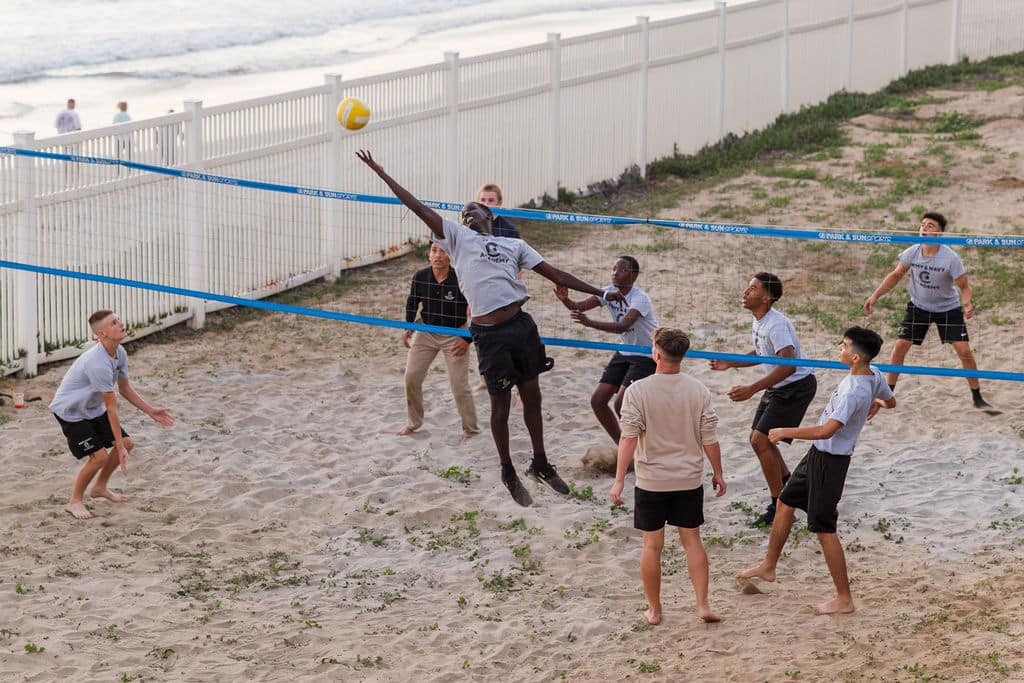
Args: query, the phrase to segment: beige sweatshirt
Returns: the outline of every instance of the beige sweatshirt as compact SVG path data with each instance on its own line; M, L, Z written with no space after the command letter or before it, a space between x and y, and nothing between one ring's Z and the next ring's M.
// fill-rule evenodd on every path
M649 491L671 491L696 489L701 486L704 464L703 444L717 443L716 431L718 419L711 402L711 393L700 381L683 373L673 374L658 373L633 383L625 392L620 419L622 437L639 438L635 458L636 486Z

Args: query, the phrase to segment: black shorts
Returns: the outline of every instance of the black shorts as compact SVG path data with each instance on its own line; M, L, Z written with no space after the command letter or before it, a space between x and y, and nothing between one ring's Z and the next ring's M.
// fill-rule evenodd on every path
M751 429L767 435L770 429L784 427L798 427L816 393L817 384L816 377L812 374L795 382L779 387L772 387L765 391L755 413ZM783 439L787 443L791 443L793 439Z
M656 531L662 529L666 524L689 529L698 528L704 523L703 508L703 486L691 490L669 491L648 491L635 486L634 519L634 527L643 531Z
M535 323L530 315L522 311L506 321L491 326L471 324L470 329L473 341L477 347L480 374L484 377L490 394L507 393L521 382L533 379L551 367L553 360L549 363Z
M817 533L835 533L838 516L838 503L842 495L851 458L849 455L835 455L820 451L812 445L807 453L792 473L778 499L789 506L803 510L807 513L807 527L809 531Z
M926 336L931 324L935 323L942 343L967 342L969 338L963 314L962 307L939 313L924 310L908 302L904 318L900 325L898 339L909 340L916 345L921 345Z
M636 381L656 373L656 364L651 356L633 355L626 355L616 352L611 359L603 372L600 383L626 388Z
M102 449L111 448L114 444L114 439L107 412L104 412L101 416L88 420L68 422L55 415L67 440L72 455L79 459L86 457ZM121 428L122 437L130 436Z

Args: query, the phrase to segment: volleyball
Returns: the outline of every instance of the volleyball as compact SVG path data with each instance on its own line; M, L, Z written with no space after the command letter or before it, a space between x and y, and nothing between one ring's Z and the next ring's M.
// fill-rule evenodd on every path
M368 123L370 116L370 110L361 102L357 99L352 97L342 100L337 109L337 119L341 126L348 130L358 130L364 127Z

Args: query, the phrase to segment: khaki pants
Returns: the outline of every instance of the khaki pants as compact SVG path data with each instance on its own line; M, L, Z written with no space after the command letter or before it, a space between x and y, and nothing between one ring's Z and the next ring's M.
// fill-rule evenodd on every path
M408 414L408 428L414 430L422 426L424 415L423 394L422 390L425 377L430 366L438 352L443 352L452 393L461 418L463 432L467 435L479 434L480 430L478 425L475 405L469 386L469 352L459 356L452 355L459 337L418 331L413 334L408 354L405 375L405 386Z

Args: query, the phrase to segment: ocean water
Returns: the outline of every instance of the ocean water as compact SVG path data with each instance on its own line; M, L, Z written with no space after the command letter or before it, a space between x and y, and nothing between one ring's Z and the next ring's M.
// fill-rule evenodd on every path
M54 136L54 120L67 98L74 97L85 129L109 125L118 100L128 100L130 114L137 119L181 109L183 100L196 97L209 106L323 83L323 73L337 73L352 78L441 61L444 51L456 51L465 56L541 42L550 31L567 37L632 24L639 15L659 20L713 7L713 0L490 0L306 0L300 3L256 0L7 0L4 4L5 39L0 42L0 140L16 130L33 130L38 138Z

